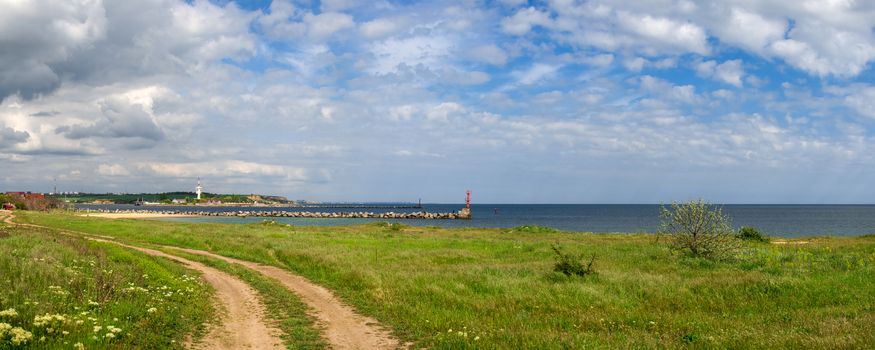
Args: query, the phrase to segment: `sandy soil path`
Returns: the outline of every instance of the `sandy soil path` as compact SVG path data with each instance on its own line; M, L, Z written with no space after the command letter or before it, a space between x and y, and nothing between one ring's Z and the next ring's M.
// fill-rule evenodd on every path
M288 289L299 296L304 303L309 307L311 315L318 320L323 329L323 334L332 349L340 350L355 349L396 349L408 346L402 344L374 319L357 313L353 308L335 296L331 291L289 271L280 268L227 257L205 251L168 246L162 247L218 259L230 263L237 264L256 271L279 282ZM135 249L154 252L177 261L200 265L207 269L213 269L201 264L158 251L126 245L112 241L112 237L93 235L81 232L75 232L76 234L104 241L111 242ZM20 224L29 226L42 227L37 225ZM6 219L11 223L11 216Z
M395 349L401 347L400 342L381 326L375 319L358 314L354 309L335 296L330 290L311 282L305 278L280 268L227 257L205 251L174 247L166 247L194 254L206 256L246 267L278 281L288 289L297 294L310 309L312 314L324 328L324 335L332 349L342 350L347 349Z
M92 236L84 235L86 239L114 244L155 256L161 257L176 261L202 274L202 278L215 289L217 302L223 313L221 323L210 330L201 343L191 345L192 348L209 350L218 349L284 349L282 341L279 337L282 331L267 325L264 318L265 312L264 307L260 302L256 292L247 284L229 274L203 264L159 251L120 243L109 239L96 238ZM11 221L13 217L10 213L0 213L3 221L12 224L16 224ZM37 225L22 224L28 226L41 227Z
M219 304L225 313L219 326L213 328L204 338L202 343L191 345L195 349L284 349L282 341L279 337L281 331L266 324L264 306L260 303L257 293L246 283L226 273L198 262L193 261L156 250L124 244L109 240L97 238L86 238L91 240L115 244L151 255L165 258L176 261L202 273L202 278L216 290L216 297Z

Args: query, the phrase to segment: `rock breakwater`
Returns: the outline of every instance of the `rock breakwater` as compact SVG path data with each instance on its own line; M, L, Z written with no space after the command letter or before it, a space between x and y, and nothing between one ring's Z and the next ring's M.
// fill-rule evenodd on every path
M386 212L382 213L366 212L323 212L268 210L260 211L206 211L172 210L126 210L118 209L114 210L106 209L80 209L79 212L86 213L127 214L181 215L190 216L240 217L280 217L303 218L357 218L380 219L442 219L446 220L459 219L466 219L470 218L458 213L434 213L422 211L405 213L401 212Z

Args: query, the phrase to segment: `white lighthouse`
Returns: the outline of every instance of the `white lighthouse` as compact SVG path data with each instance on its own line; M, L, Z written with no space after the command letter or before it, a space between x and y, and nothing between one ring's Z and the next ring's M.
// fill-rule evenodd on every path
M197 199L200 200L203 192L203 187L201 184L199 176L198 178L196 189L196 191Z

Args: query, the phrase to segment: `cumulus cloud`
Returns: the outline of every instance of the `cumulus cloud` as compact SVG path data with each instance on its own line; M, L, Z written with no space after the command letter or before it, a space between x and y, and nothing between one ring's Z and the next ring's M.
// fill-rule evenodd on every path
M100 2L90 1L71 1L62 6L50 1L36 1L28 3L6 2L2 5L4 9L0 15L0 66L0 101L11 94L19 94L26 99L30 99L40 94L51 92L60 84L60 76L65 72L60 65L74 55L105 37L107 24L104 10Z
M512 74L517 78L517 83L524 85L530 85L550 77L561 68L561 66L541 63L537 63L525 70L521 71L516 71Z
M681 170L695 168L716 177L736 170L769 169L769 173L804 173L805 167L839 169L847 173L875 164L871 121L875 94L867 80L872 59L874 7L862 2L725 1L715 4L687 1L505 1L499 10L476 2L380 2L372 4L340 0L307 4L276 0L266 9L246 10L232 2L149 0L135 1L4 2L0 24L0 165L15 166L16 173L0 179L0 185L38 189L47 174L62 176L82 189L148 191L186 189L197 175L230 191L290 194L318 199L389 199L375 184L386 183L400 195L423 191L439 199L461 186L522 188L510 200L527 200L524 182L543 182L542 190L572 201L590 197L570 189L579 180L610 183L616 179L591 177L591 168L605 169L644 189L653 178L673 181L658 164L670 164ZM464 186L447 179L424 190L415 178L455 179L466 171ZM404 159L404 176L386 169ZM690 73L719 82L721 87L688 77ZM788 89L775 88L786 80Z
M18 131L9 127L0 124L0 149L12 146L21 143L26 142L30 137L29 133L25 131Z
M257 21L270 37L277 40L291 42L305 38L319 42L341 31L355 27L354 19L346 13L330 11L315 13L299 9L287 0L272 1L268 13L259 17Z
M473 60L495 65L504 65L508 59L506 52L495 44L488 44L475 47L469 50L468 51L468 56Z
M504 19L501 22L501 29L506 33L516 35L522 35L528 33L535 26L547 26L551 23L550 14L530 6L529 8L521 9L512 16Z
M137 137L153 141L159 141L165 137L149 114L140 106L131 104L127 101L115 98L111 98L101 102L100 107L103 117L94 123L86 125L74 125L68 128L61 127L58 131L70 139L78 139L94 137L109 137L118 138Z
M742 80L745 74L742 66L742 62L739 58L734 60L728 60L722 63L718 63L712 60L699 62L695 66L698 75L708 78L712 78L719 81L738 87L742 87L743 83Z
M596 0L587 2L569 1L552 1L544 8L531 7L520 9L502 20L501 27L505 33L517 35L527 34L536 26L542 27L553 37L583 48L593 47L605 50L629 49L651 56L692 53L708 57L712 52L709 35L723 45L739 48L763 57L781 59L796 68L818 76L857 76L875 57L875 40L871 32L875 15L875 7L863 2L834 2L806 1L800 4L794 1L775 1L759 4L742 1L729 1L705 6L685 1L663 3L625 2Z
M845 103L859 114L866 117L875 118L875 87L871 86L866 86L851 94L845 98Z
M305 181L312 178L307 169L237 160L222 161L187 163L145 162L136 164L137 170L153 176L179 178L192 178L200 176L207 177L259 177L263 176L283 179L289 181Z
M117 176L130 176L131 174L129 170L124 166L120 164L100 164L97 169L97 173L101 175L114 177Z
M360 31L364 37L372 39L385 37L398 31L402 28L406 26L406 20L402 18L378 18L361 24Z
M443 67L454 46L452 41L445 37L439 36L418 36L402 39L391 38L373 45L370 50L375 58L375 63L370 70L376 74L385 74L398 72L400 66L413 67L421 66L430 69L437 69Z

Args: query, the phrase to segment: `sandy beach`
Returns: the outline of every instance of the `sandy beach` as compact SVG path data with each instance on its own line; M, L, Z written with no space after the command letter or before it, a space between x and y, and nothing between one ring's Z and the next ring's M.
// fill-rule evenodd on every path
M196 217L195 215L177 214L153 213L86 213L81 216L91 217L95 217L117 219L149 219L162 218L185 217Z

